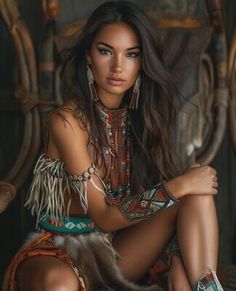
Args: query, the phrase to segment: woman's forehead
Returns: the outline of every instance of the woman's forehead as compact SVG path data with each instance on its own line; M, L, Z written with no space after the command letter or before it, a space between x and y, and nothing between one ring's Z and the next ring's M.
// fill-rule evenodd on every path
M99 43L99 42L108 44L112 47L122 47L127 49L130 48L140 46L140 42L138 36L132 27L125 23L115 23L113 24L108 24L103 26L99 31L96 36L94 40L94 43Z

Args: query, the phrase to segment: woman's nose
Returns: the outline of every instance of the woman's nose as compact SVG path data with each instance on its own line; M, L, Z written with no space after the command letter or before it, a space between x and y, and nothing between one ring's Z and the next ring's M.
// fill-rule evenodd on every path
M120 72L118 73L122 72L122 58L118 56L115 56L112 61L112 71L116 72Z

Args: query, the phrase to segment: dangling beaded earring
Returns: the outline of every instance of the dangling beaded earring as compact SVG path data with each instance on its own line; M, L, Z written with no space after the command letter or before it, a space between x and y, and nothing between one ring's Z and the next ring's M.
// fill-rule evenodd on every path
M92 101L96 101L95 102L99 99L98 98L97 92L95 86L95 81L93 75L93 74L89 65L88 63L87 65L87 76L89 88L91 96Z
M140 90L141 78L139 74L135 82L133 89L132 95L130 101L129 108L132 109L137 109L138 107L139 98L140 92Z

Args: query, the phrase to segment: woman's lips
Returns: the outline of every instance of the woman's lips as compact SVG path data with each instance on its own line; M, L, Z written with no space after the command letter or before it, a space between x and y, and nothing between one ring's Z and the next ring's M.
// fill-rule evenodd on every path
M115 78L107 78L109 84L113 86L121 86L124 82L124 80L123 79Z

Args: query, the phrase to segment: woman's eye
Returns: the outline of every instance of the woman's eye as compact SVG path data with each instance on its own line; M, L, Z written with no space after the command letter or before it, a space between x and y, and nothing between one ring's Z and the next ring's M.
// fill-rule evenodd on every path
M111 52L109 50L105 49L98 49L101 54L104 55L111 55Z
M138 52L131 52L126 55L129 57L134 58L138 57L140 53Z

